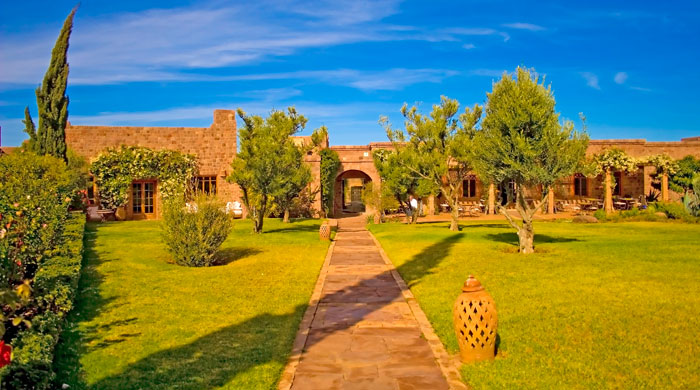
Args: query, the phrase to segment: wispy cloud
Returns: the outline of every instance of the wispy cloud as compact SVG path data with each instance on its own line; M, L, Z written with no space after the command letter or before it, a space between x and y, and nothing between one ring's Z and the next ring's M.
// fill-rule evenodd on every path
M250 98L263 101L269 101L276 100L283 101L293 97L300 96L304 93L296 88L268 88L270 89L244 91L233 95L239 97Z
M469 72L470 75L480 76L491 77L497 78L502 76L503 74L508 72L506 70L492 69L476 69Z
M454 28L435 31L386 23L384 19L398 12L399 0L386 0L374 2L356 1L345 2L326 0L321 3L303 0L297 0L292 3L273 0L251 4L226 4L216 3L168 9L152 9L138 12L122 13L96 18L82 18L78 13L68 55L71 68L70 81L72 85L97 85L152 81L201 81L226 79L227 75L215 70L254 64L296 54L303 50L355 43L415 40L420 41L459 41L465 36L499 36L506 42L510 37L506 32L490 28ZM4 64L0 75L0 87L5 89L39 83L48 63L58 26L54 26L49 30L4 35L0 45L0 61ZM395 89L376 80L372 82L354 82L359 89L370 89L374 85L382 88Z
M633 90L635 90L645 92L650 92L653 90L649 88L647 88L636 86L630 86L629 88Z
M515 23L504 24L501 26L514 29L516 29L532 31L542 31L546 30L546 28L542 26L534 24L528 23L517 22Z
M474 44L470 43L468 44L464 44L462 47L467 50L470 50L476 48L476 46Z
M580 75L585 79L588 86L592 88L600 90L599 80L597 75L593 73L589 72L580 72Z
M447 69L432 69L428 68L422 69L393 68L385 70L371 71L348 69L312 70L288 72L266 73L235 75L228 76L188 75L200 81L251 81L274 80L310 80L307 82L321 82L333 85L338 85L351 87L366 91L377 90L400 90L409 85L421 83L439 83L446 78L460 74L456 71Z
M628 74L625 72L619 72L615 74L614 79L615 83L620 84L624 84L628 78Z
M454 28L446 28L438 31L451 36L483 36L494 35L501 36L504 42L510 41L510 35L505 32L491 28L476 28L456 27Z

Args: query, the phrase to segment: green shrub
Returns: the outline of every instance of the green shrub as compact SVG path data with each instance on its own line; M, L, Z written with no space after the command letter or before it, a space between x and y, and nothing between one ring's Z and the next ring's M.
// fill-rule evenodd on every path
M620 212L620 216L623 218L629 218L636 217L640 215L640 210L636 207L633 208L629 210L624 210Z
M20 151L0 158L0 288L12 288L25 280L32 279L36 271L44 260L54 254L65 222L70 195L73 190L70 176L63 160L48 156L38 156L29 152Z
M52 368L54 352L67 313L72 309L81 269L85 217L81 214L73 214L69 218L59 243L59 252L45 261L36 273L34 284L31 328L21 328L10 342L14 346L12 363L0 370L0 389L47 389L57 387L51 383L56 378Z
M683 204L687 212L691 215L695 217L700 217L700 196L694 193L687 193L683 198Z
M604 209L600 209L596 211L595 211L593 215L595 218L602 222L607 220L607 214Z
M200 267L213 265L215 261L215 255L221 245L227 237L233 225L232 217L226 214L221 203L212 198L202 197L197 198L194 206L188 206L183 202L174 200L167 203L163 214L162 231L162 238L174 262L180 265Z
M687 218L689 215L685 208L682 204L678 203L670 202L657 202L653 205L658 212L662 212L666 214L668 218L681 220Z

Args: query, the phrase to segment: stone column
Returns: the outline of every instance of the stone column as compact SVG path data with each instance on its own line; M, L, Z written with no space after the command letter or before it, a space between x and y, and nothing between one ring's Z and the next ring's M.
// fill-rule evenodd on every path
M492 183L490 183L488 189L488 209L487 214L494 215L496 214L495 203L495 185Z
M668 189L668 174L664 172L662 175L661 195L662 201L666 202L669 198Z
M604 191L605 196L604 201L604 208L607 214L613 212L612 197L612 174L610 170L606 170L604 178Z
M554 192L554 188L550 187L548 191L547 204L547 213L551 215L552 214L554 214L554 205L555 201Z

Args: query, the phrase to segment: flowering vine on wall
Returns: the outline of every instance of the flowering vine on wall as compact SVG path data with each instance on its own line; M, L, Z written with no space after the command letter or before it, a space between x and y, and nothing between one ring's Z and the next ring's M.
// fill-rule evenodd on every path
M146 179L157 179L159 183L159 192L164 199L176 195L184 194L188 184L198 170L196 160L194 156L171 150L161 150L155 151L149 148L136 146L123 146L116 148L111 148L98 155L91 165L90 169L95 178L102 208L113 209L127 205L130 186L133 180Z

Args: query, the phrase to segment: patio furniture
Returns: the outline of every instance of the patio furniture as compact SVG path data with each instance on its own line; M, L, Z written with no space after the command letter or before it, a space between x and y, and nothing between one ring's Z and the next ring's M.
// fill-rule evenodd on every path
M480 215L482 213L483 205L479 203L473 202L464 202L459 204L460 216L465 214L471 217L475 217Z
M614 209L619 210L627 210L627 204L626 202L618 201L614 201L613 204Z
M116 219L116 210L112 209L101 209L96 211L96 212L99 216L100 220L101 223L106 221L109 218Z
M440 203L442 204L439 204L441 211L441 212L448 213L450 211L450 207L449 204L445 203Z
M233 214L234 219L235 218L241 218L243 213L242 206L241 208L241 203L237 201L233 201L235 202L227 202L226 207L226 213L229 214Z

